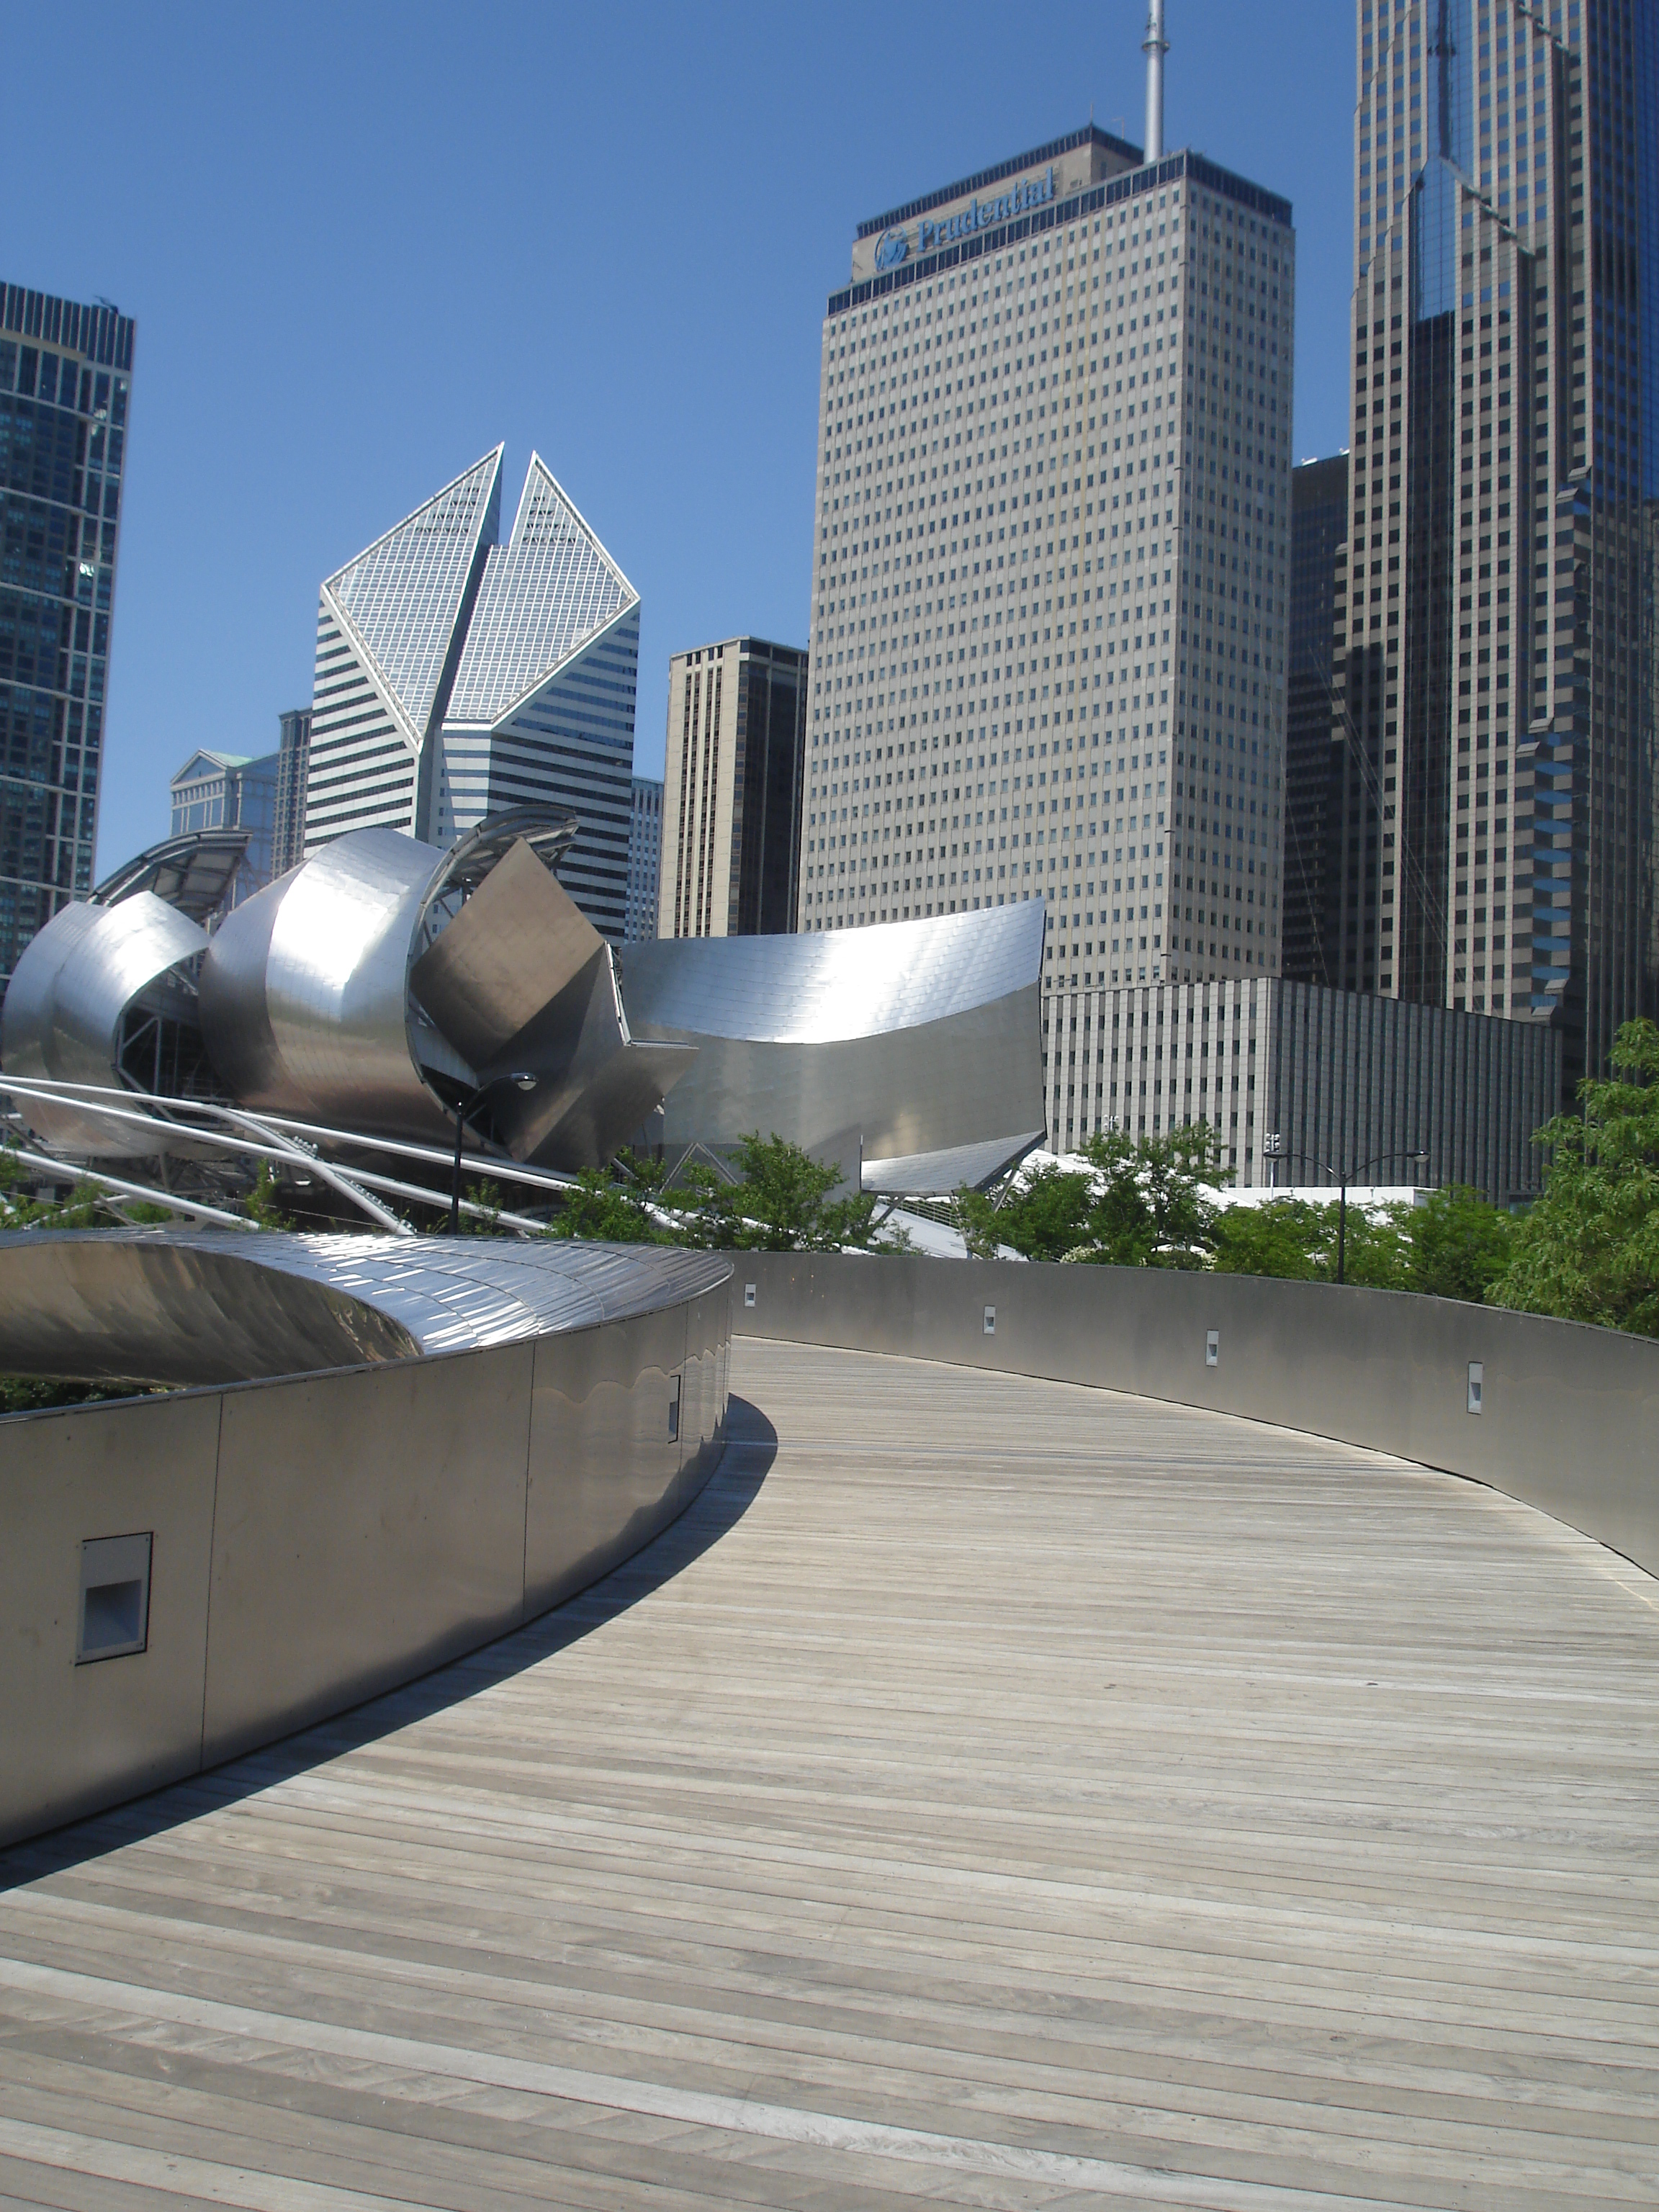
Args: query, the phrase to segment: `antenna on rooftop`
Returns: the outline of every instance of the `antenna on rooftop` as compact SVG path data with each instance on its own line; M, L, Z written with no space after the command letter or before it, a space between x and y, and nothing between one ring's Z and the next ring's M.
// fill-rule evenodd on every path
M1149 0L1149 16L1142 48L1147 57L1147 73L1145 158L1149 163L1161 159L1164 152L1164 58L1170 47L1164 33L1164 0Z

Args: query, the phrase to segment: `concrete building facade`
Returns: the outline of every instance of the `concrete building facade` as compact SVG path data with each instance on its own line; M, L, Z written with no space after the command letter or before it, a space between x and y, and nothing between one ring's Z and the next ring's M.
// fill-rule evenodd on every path
M1346 1170L1355 1182L1468 1183L1500 1203L1540 1188L1542 1160L1531 1135L1554 1112L1560 1083L1560 1039L1546 1028L1268 977L1131 990L1069 991L1044 1001L1048 1139L1054 1150L1074 1150L1086 1136L1115 1127L1134 1137L1165 1135L1185 1122L1206 1121L1219 1135L1223 1160L1242 1185L1334 1183ZM1429 1154L1420 1169L1407 1164L1419 1149Z
M279 770L279 754L252 757L199 749L173 778L170 786L170 835L174 836L210 829L244 829L250 839L239 874L239 897L262 887L272 879Z
M1091 127L860 225L848 288L830 296L823 337L813 612L814 668L800 906L803 928L844 927L1042 895L1055 920L1049 967L1101 986L1278 971L1295 242L1286 202L1190 153L1157 161Z
M663 782L635 775L632 782L626 934L629 942L652 939L657 935L661 852Z
M665 938L781 934L793 931L796 919L809 676L808 655L798 648L740 636L673 656L671 669L663 803L662 860L656 933Z

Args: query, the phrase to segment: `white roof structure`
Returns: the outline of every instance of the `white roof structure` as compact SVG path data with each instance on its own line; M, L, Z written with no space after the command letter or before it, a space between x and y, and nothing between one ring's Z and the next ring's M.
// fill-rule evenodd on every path
M498 526L502 446L497 447L323 583L322 596L416 748L426 736L445 665L481 546L490 543Z
M490 550L446 715L447 725L490 727L500 725L638 601L638 594L538 455L532 454L510 542Z

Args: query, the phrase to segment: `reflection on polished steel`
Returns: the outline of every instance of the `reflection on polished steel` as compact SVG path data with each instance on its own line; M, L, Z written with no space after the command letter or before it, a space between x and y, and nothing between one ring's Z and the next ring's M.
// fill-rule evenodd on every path
M64 907L21 954L0 1013L0 1066L19 1077L104 1085L118 1084L143 1032L159 1057L165 1043L175 1065L180 1033L190 1041L182 1056L188 1072L197 1064L195 991L186 971L208 945L204 931L150 890L138 889L112 905L81 902ZM135 1146L129 1135L57 1101L32 1103L26 1118L42 1140L66 1151L130 1156L155 1149L148 1139Z
M489 817L446 852L387 829L345 835L229 913L210 937L144 884L154 880L185 896L197 879L155 851L110 880L118 905L69 907L34 941L9 995L0 1063L15 1075L159 1092L216 1091L244 1109L430 1145L447 1143L458 1110L469 1123L473 1148L570 1172L599 1165L646 1120L695 1057L694 1048L631 1039L611 950L550 872L576 835L570 817L527 806ZM61 1150L120 1157L157 1149L147 1125L18 1093L29 1127ZM140 997L154 1030L147 1059L128 1033ZM529 1088L503 1083L508 1070L536 1076ZM158 1024L171 1018L165 1054Z
M1041 1140L1043 1127L1039 1004L1045 908L1033 902L846 933L631 943L623 948L623 987L636 1036L699 1047L698 1062L665 1102L664 1143L676 1155L695 1143L728 1147L748 1132L775 1133L823 1157L864 1164L865 1188L911 1195L952 1190L963 1180L983 1183Z
M441 1139L451 1124L422 1072L408 989L412 937L428 884L445 857L435 849L392 830L370 830L339 839L236 909L216 933L202 969L202 1033L214 1066L235 1098L251 1108L341 1121L431 1141ZM465 1078L465 1065L444 1059L445 1070Z
M680 1304L726 1283L731 1263L705 1252L574 1243L258 1233L185 1230L0 1234L0 1370L99 1382L133 1378L172 1384L214 1384L511 1343L595 1327Z
M115 903L66 908L35 939L20 963L4 1010L0 1060L14 1078L122 1090L157 1101L214 1098L236 1111L437 1148L464 1115L474 1153L570 1173L599 1165L632 1139L680 1157L693 1145L726 1149L752 1129L799 1144L879 1192L921 1194L988 1181L1042 1136L1039 994L1044 925L1040 902L851 933L630 944L619 959L551 872L574 835L569 819L524 807L489 818L446 852L388 828L345 834L203 931L160 892L194 896L190 866L157 851L110 880ZM155 1138L155 1114L123 1115L20 1088L11 1095L27 1125L58 1151L134 1158L200 1141Z

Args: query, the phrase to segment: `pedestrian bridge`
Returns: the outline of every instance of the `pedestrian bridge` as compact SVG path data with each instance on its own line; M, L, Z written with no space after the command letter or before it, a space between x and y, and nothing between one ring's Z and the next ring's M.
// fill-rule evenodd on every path
M1063 2206L1569 2208L1652 2204L1659 2191L1659 1583L1611 1551L1498 1492L1353 1446L1190 1407L1005 1373L748 1338L732 1341L731 1440L712 1482L665 1534L557 1612L369 1706L7 1855L0 1899L0 2203L366 2212L368 2208Z

